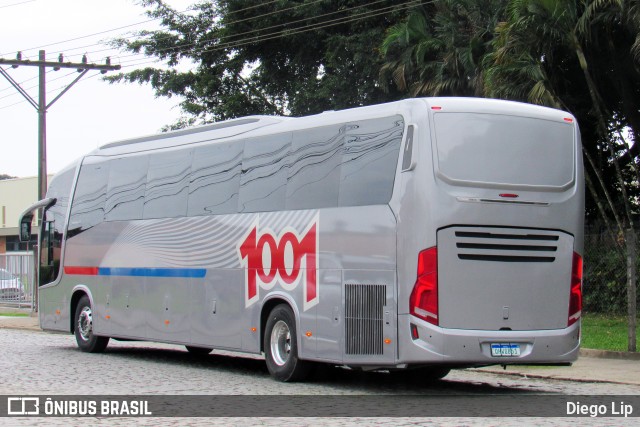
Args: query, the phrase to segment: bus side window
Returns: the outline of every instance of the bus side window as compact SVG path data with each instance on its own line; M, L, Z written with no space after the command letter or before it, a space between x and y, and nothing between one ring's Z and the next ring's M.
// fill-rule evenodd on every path
M104 220L104 211L107 188L108 168L108 162L101 160L97 161L85 160L81 168L73 201L69 223L67 239L98 224Z
M237 212L242 164L243 146L244 142L240 140L227 143L219 143L196 148L193 157L189 186L188 207L188 216L192 216L216 214L228 214Z
M290 167L288 172L286 209L313 209L337 207L344 140L344 125L335 125L294 132L290 156Z
M339 202L339 206L355 206L387 204L391 197L404 127L404 122L401 116L393 116L379 119L364 120L347 124L344 151L341 170L341 174Z
M242 174L240 179L239 212L261 212L285 210L286 189L288 173L288 158L291 145L292 133L285 133L249 139L245 141L242 169Z
M182 217L187 215L188 195L193 150L185 149L150 154L149 165L144 201L143 219L153 218Z
M105 221L130 220L142 219L143 208L148 166L149 163L148 156L134 156L114 159L109 162L109 174L106 199L105 201L104 216Z

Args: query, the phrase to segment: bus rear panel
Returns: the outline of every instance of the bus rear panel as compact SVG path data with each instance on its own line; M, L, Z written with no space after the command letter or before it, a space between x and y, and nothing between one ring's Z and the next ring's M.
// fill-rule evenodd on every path
M420 159L407 183L415 204L411 217L399 218L398 237L399 257L407 257L399 274L401 282L399 304L406 300L407 305L399 310L399 358L402 363L419 364L428 361L456 365L539 363L570 363L578 357L580 326L584 196L579 132L573 116L561 111L501 101L440 98L425 99L429 119L417 133Z

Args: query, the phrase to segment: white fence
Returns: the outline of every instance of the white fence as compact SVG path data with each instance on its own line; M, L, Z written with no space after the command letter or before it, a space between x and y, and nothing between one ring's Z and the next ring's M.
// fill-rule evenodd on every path
M15 252L11 253L0 254L0 306L6 306L24 308L31 307L33 311L36 309L37 295L34 295L37 291L35 276L34 254L30 252Z

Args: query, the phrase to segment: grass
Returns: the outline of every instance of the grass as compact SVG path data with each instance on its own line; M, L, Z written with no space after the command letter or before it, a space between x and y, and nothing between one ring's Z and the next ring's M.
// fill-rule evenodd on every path
M27 317L30 315L23 313L10 313L0 312L0 316L15 317Z
M614 351L627 351L627 320L625 316L620 316L597 314L583 314L582 319L582 337L581 348L598 349ZM640 322L637 322L638 327L636 332L637 336L636 341L640 344Z

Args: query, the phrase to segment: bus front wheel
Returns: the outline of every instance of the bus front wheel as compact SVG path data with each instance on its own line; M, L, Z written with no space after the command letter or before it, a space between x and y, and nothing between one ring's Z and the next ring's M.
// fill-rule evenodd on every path
M293 312L289 306L284 303L275 307L270 313L266 325L264 335L264 342L265 356L267 367L272 377L277 380L285 382L298 381L305 379L308 375L310 371L310 363L303 361L298 358L297 336L296 331L295 317Z
M104 351L109 341L109 337L96 336L93 331L93 310L88 296L84 295L80 299L76 308L74 320L74 332L78 347L84 352L97 353Z

